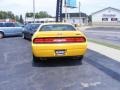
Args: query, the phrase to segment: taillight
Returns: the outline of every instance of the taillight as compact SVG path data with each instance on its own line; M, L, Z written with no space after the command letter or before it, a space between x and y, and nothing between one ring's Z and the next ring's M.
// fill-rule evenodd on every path
M57 37L51 37L49 38L37 38L33 39L33 43L73 43L86 42L86 38L84 37L61 37L63 38Z
M71 38L66 38L66 41L69 42L86 42L86 38L84 37L72 37L74 38L69 37Z

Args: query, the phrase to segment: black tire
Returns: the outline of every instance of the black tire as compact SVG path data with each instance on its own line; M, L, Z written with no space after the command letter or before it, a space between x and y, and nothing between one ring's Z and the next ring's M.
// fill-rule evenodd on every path
M84 57L82 54L82 56L78 56L73 58L74 60L79 61L82 65L82 61Z
M41 60L40 59L40 58L33 55L33 62L35 63Z
M0 32L0 38L1 40L4 36L4 33L2 32Z
M22 34L22 38L25 39L27 38L25 36L23 32Z

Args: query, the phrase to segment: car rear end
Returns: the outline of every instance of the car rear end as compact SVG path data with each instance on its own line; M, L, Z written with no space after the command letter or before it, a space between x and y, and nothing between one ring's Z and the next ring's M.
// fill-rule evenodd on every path
M86 38L83 33L82 33L79 31L73 30L72 32L71 30L65 31L42 31L38 30L33 36L32 41L32 48L33 56L36 57L44 58L55 57L69 57L82 56L85 54L87 47L87 43L85 42L87 42Z

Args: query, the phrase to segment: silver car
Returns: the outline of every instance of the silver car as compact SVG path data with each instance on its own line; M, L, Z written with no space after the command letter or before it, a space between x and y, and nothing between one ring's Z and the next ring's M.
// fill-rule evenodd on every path
M22 34L23 28L21 24L16 22L0 22L0 38L6 37L9 36L19 36L17 35L21 36Z

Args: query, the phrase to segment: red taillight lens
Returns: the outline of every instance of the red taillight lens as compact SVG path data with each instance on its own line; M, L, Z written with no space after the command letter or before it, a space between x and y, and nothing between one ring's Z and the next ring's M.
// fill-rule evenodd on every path
M69 37L71 38L66 38L66 41L69 42L85 42L86 41L85 37L72 37L74 38Z
M33 41L33 43L52 43L53 41L53 39L51 38L35 38Z
M56 37L58 38L52 37L54 38L35 38L33 41L33 43L75 43L76 42L77 43L82 42L86 42L86 38L84 37L61 37L63 38Z

